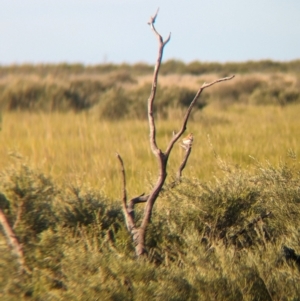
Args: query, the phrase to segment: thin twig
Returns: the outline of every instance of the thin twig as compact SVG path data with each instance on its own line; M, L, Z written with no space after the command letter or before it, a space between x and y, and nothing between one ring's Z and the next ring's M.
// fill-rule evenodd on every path
M151 25L155 23L157 15L158 15L159 9L160 8L158 8L154 16L152 17L151 15L150 20L147 24Z
M121 166L122 182L122 199L123 207L125 207L126 209L127 204L127 200L126 183L126 176L125 172L124 163L121 157L117 152L116 155L119 161Z
M133 218L132 217L129 213L127 209L127 202L126 183L126 177L124 163L121 157L117 152L116 155L119 161L121 166L122 182L122 196L123 212L125 219L126 224L128 231L130 231L135 227Z
M190 143L186 149L184 158L180 166L179 167L179 168L176 175L177 180L178 182L181 178L183 169L185 168L187 162L190 155L192 149L192 145Z

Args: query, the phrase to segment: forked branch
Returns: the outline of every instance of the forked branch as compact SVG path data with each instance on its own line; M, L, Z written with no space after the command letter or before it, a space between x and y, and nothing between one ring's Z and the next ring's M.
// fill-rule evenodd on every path
M116 155L119 161L121 167L122 183L122 199L123 211L127 228L130 233L135 227L135 219L134 208L135 204L139 203L146 202L149 196L149 195L146 196L143 194L130 200L129 204L127 206L127 198L126 181L126 177L124 163L122 158L117 152Z

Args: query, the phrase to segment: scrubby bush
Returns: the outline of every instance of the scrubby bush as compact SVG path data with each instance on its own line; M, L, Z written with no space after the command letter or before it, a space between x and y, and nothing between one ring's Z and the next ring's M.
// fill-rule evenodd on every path
M39 82L19 82L6 87L2 87L3 91L1 97L1 109L12 110L35 110L40 107L41 107L47 104L44 102L43 95L46 88Z
M147 109L145 103L151 90L151 84L146 84L138 88L128 91L122 88L115 87L102 94L99 105L100 117L101 119L118 120L125 118L132 118L143 119L147 118ZM154 112L159 118L168 118L171 109L179 109L181 110L189 106L190 102L195 97L195 92L189 89L172 86L173 87L167 87L162 90L156 101L156 106ZM201 109L206 105L205 100L196 104L196 109Z
M164 118L168 118L168 114L170 109L185 109L188 107L195 96L195 91L187 88L182 88L174 86L170 86L172 87L167 87L162 90L158 96L156 102L156 114L160 114L160 116ZM205 96L195 104L194 108L200 110L206 106Z
M173 86L161 88L157 96L156 101L156 105L154 109L154 113L157 117L165 119L170 117L169 115L172 109L178 109L182 110L188 107L191 102L195 96L195 91L187 88L181 88ZM145 84L141 87L136 89L129 92L128 94L130 105L129 112L129 116L135 118L145 119L147 116L147 109L145 104L151 90L151 84ZM204 99L195 104L196 109L201 109L207 105Z
M277 104L282 106L290 104L295 102L299 102L300 100L300 95L299 91L294 88L290 88L284 89L281 87L265 87L261 89L256 89L251 95L249 99L249 103L257 105L268 105L273 104L271 105Z
M93 106L98 103L101 95L106 89L110 88L112 84L107 83L103 83L97 80L83 79L77 79L69 81L64 81L61 83L58 81L38 79L40 80L25 79L16 81L0 86L0 106L1 110L15 111L16 110L36 112L42 111L43 112L61 111L63 112L72 110L77 111L85 110Z
M177 60L169 60L161 64L161 66L160 73L165 75L168 74L172 74L176 73L177 74L182 74L187 73L186 66L184 62Z
M59 74L56 78L49 77L47 78L34 76L27 78L22 78L18 77L14 80L7 79L0 84L0 109L3 111L16 111L14 110L37 112L46 112L59 111L64 112L72 110L77 112L88 109L98 104L101 98L102 94L111 89L116 88L123 83L135 83L134 78L126 71L118 71L110 73L105 79L100 79L96 77L82 76L70 76L66 78ZM70 71L71 73L75 66Z
M25 165L21 164L16 167L7 170L1 174L1 188L2 200L6 201L2 204L2 208L10 222L16 230L18 236L22 243L29 243L35 240L38 234L55 225L56 219L52 211L52 204L55 198L57 192L50 179L46 177L41 173L32 170Z
M138 80L137 76L141 74L141 78L154 68L145 64L130 65L126 64L118 65L108 64L92 66L61 64L59 65L27 65L0 67L0 111L6 111L23 110L33 112L73 111L77 112L90 109L97 111L101 118L111 119L130 118L146 118L145 102L148 98L151 87L147 82ZM185 74L202 75L199 79L199 85L203 84L203 74L237 74L234 83L228 83L225 87L215 86L203 93L201 103L197 104L199 109L203 108L207 103L216 102L227 105L234 103L239 103L255 105L265 105L272 104L284 106L299 101L299 62L280 63L269 61L238 63L228 63L224 64L214 63L193 62L186 64L180 61L171 60L164 63L161 68L162 74L167 75L174 73ZM196 89L168 82L168 84L160 87L157 99L156 113L162 118L172 118L174 110L179 111L186 107L194 96Z
M129 109L129 105L130 105L128 97L123 88L112 88L104 93L101 97L99 108L100 110L100 119L113 120L119 120L125 117L128 113Z
M236 76L234 83L229 82L227 85L221 88L219 86L215 86L211 89L207 91L206 96L206 101L210 103L217 102L224 104L232 104L236 103L245 104L249 104L249 99L255 91L260 91L266 85L264 79L258 76L250 75L245 76Z
M182 179L181 185L167 188L162 194L147 235L148 259L135 260L131 239L125 227L120 203L112 202L94 189L78 184L55 184L43 174L23 164L18 164L2 172L0 177L0 205L23 246L25 259L31 274L18 274L15 260L1 237L0 254L0 296L6 300L19 300L25 298L32 300L49 300L54 298L62 300L140 300L144 299L167 300L248 300L297 300L299 293L299 256L300 200L299 189L300 183L299 170L286 164L275 166L256 162L251 170L242 170L219 161L225 176L207 184L197 179Z

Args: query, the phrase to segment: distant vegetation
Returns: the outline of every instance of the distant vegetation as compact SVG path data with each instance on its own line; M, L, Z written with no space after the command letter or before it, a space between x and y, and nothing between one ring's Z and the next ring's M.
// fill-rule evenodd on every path
M231 74L256 73L268 73L277 72L300 73L300 60L296 60L287 62L280 62L269 60L238 62L219 63L213 62L206 62L194 61L189 63L185 63L179 60L168 60L162 64L161 73L162 75L171 74L186 74L199 75L215 73ZM37 74L41 76L46 76L49 74L64 75L77 74L75 75L90 74L109 73L117 71L125 71L136 76L148 74L152 74L154 66L143 63L129 64L113 64L111 63L95 65L69 64L63 63L61 64L37 64L33 65L29 64L17 65L0 66L0 76L5 76L9 74Z
M0 67L0 110L5 111L21 110L50 112L57 111L65 112L70 110L77 111L95 110L101 119L144 118L145 114L144 106L150 90L151 74L154 67L144 64L129 65L125 64L119 65L108 64L93 66L59 64L61 65L34 65L4 66ZM286 62L261 61L257 62L235 63L209 63L193 62L188 64L178 61L172 60L164 63L161 69L161 83L164 88L159 95L157 101L157 111L162 118L170 117L172 110L181 110L188 105L194 95L196 87L203 83L208 78L233 74L237 75L236 79L228 85L215 87L207 92L198 105L200 109L211 102L219 102L223 104L238 103L260 105L274 104L281 106L300 101L299 91L300 87L300 61ZM185 80L186 84L180 82Z

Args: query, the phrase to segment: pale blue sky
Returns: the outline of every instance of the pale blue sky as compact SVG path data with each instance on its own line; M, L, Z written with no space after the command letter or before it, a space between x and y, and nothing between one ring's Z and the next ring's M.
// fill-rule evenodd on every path
M71 63L98 64L104 62L127 63L143 62L154 63L156 56L157 42L147 23L150 16L160 7L160 11L156 24L158 31L165 37L172 31L172 38L165 51L164 60L174 58L189 62L194 60L207 61L238 61L268 59L286 61L300 58L300 0L294 0L184 0L179 1L171 0L152 1L134 0L0 0L0 64L25 63L53 63L66 62Z

